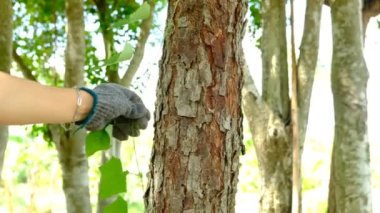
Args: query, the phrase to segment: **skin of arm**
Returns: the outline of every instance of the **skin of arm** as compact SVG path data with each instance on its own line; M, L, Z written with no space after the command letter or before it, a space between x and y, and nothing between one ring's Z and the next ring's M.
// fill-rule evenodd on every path
M68 88L59 88L41 85L39 83L11 76L7 74L0 72L0 124L5 125L18 125L38 123L49 123L51 124L66 123L83 120L91 110L93 103L93 99L91 95L85 91L79 90L82 97L82 103L77 112L75 121L73 120L76 109L77 97L76 89Z

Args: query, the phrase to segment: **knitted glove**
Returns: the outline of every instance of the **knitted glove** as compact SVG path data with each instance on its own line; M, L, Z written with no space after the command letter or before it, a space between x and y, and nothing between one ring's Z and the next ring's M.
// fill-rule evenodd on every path
M94 90L92 90L81 88L93 95L95 104L91 114L83 121L77 123L80 125L84 125L90 131L103 129L108 124L114 124L117 130L116 137L121 140L127 137L130 130L124 130L124 128L130 127L125 123L130 121L133 123L147 122L150 118L149 111L147 110L139 96L132 91L116 84L111 83L99 84ZM144 129L147 125L139 125L136 126L140 129ZM119 122L121 126L116 126ZM123 132L123 134L119 134L119 132Z
M140 135L140 129L144 129L147 127L150 116L149 111L146 111L146 115L141 118L137 119L133 119L127 118L123 116L116 118L113 122L113 128L112 133L113 137L114 137L120 140L127 140L129 136L136 137Z

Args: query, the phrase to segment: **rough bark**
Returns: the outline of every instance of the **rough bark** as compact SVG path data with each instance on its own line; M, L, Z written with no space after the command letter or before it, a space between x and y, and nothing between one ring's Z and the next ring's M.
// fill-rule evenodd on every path
M155 116L155 129L154 144L151 161L148 186L145 196L146 212L234 212L236 187L237 182L242 135L242 115L240 106L241 96L240 89L242 85L242 71L239 59L241 55L241 43L244 19L248 1L191 1L169 0L168 5L168 16L166 25L163 56L160 64L160 68Z
M12 4L11 0L4 0L0 2L0 42L0 71L9 73L11 65L12 59L12 30L13 26L12 17ZM0 180L1 182L1 177L4 160L4 155L8 139L8 126L0 126Z
M151 7L151 9L150 14L148 18L143 20L140 26L140 32L134 54L130 62L127 70L122 79L120 83L125 86L130 86L132 82L133 78L137 71L140 65L144 55L145 49L145 45L147 41L150 34L150 31L152 27L153 19L154 12L155 2L154 0L149 0L147 1Z
M247 67L244 73L243 106L253 138L257 155L259 160L259 164L262 180L262 196L260 200L260 212L289 212L291 207L291 152L290 141L291 135L287 126L290 122L284 115L280 115L279 111L275 104L270 105L259 95ZM304 141L310 103L310 98L314 77L318 53L321 6L322 0L315 1L308 0L304 26L304 32L300 49L300 55L298 61L298 96L300 136L300 153L302 153L302 145ZM263 65L263 72L272 72L272 75L276 75L274 71L280 72L275 62L268 66ZM278 57L286 57L285 53L279 56L280 50L265 50L268 52L277 52L278 56L273 53L274 57L264 56L269 58L262 60L276 62ZM278 42L279 33L276 31L277 36L263 38L262 44L269 42ZM269 33L271 28L275 28L283 25L267 22L267 26ZM264 45L263 48L273 48L278 49L281 45ZM263 88L268 94L273 90L268 86ZM266 19L271 17L268 15L263 17L264 24ZM279 97L277 98L277 105L282 103ZM286 36L283 32L282 36ZM267 81L264 77L263 81Z
M76 132L70 131L66 132L58 126L51 125L50 128L53 134L53 139L59 154L59 158L62 169L63 177L63 188L66 198L67 212L72 213L80 212L82 213L91 212L91 208L88 181L88 163L84 148L85 136L85 130L80 130ZM83 14L83 2L80 0L67 0L65 5L67 20L68 31L67 32L67 44L65 52L65 86L68 87L78 86L83 84L83 77L85 58L84 21Z
M332 88L334 101L335 119L335 134L332 158L328 212L372 212L371 191L371 175L369 163L369 143L367 135L367 98L366 91L368 76L368 72L363 55L361 11L361 0L334 0L331 5L332 26L333 34L332 81Z

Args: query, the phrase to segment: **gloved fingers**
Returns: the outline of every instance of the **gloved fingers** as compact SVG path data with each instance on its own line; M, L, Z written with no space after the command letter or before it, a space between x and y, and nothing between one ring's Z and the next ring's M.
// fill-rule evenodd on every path
M129 136L133 137L137 137L140 135L140 131L138 127L137 127L135 123L121 123L117 124L114 124L113 129L112 135L116 138L120 140L124 140L128 139Z
M148 109L142 103L138 103L136 104L135 104L131 111L126 115L123 116L130 118L131 119L137 119L148 116L150 117Z
M114 125L112 131L112 136L117 139L121 141L126 140L128 139L128 135L124 132L122 127L118 125Z
M117 118L113 120L115 121L111 122L115 125L126 125L126 127L135 127L138 129L146 129L148 124L148 122L150 118L150 114L149 113L144 116L144 117L137 119L132 119L122 116L120 116Z

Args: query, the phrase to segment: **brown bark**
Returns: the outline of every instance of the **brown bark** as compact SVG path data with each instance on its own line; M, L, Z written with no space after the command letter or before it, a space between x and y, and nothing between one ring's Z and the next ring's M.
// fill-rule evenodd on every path
M13 26L12 17L12 4L11 0L4 0L0 2L0 42L0 71L9 73L11 65L12 59L12 30ZM8 126L0 126L0 180L1 182L2 167L3 169L5 151L8 140Z
M236 187L237 183L242 134L242 116L240 106L241 97L240 90L242 83L242 71L239 59L241 55L241 43L244 19L248 1L205 1L201 2L169 0L167 24L165 33L164 50L160 65L160 69L155 116L155 132L148 186L145 196L146 212L234 212Z
M332 158L329 194L328 212L372 212L371 179L369 148L369 143L367 135L367 97L366 93L368 77L368 72L363 54L362 30L361 21L361 0L335 0L331 6L333 41L332 72L331 77L334 102L335 120L335 130L333 152Z

